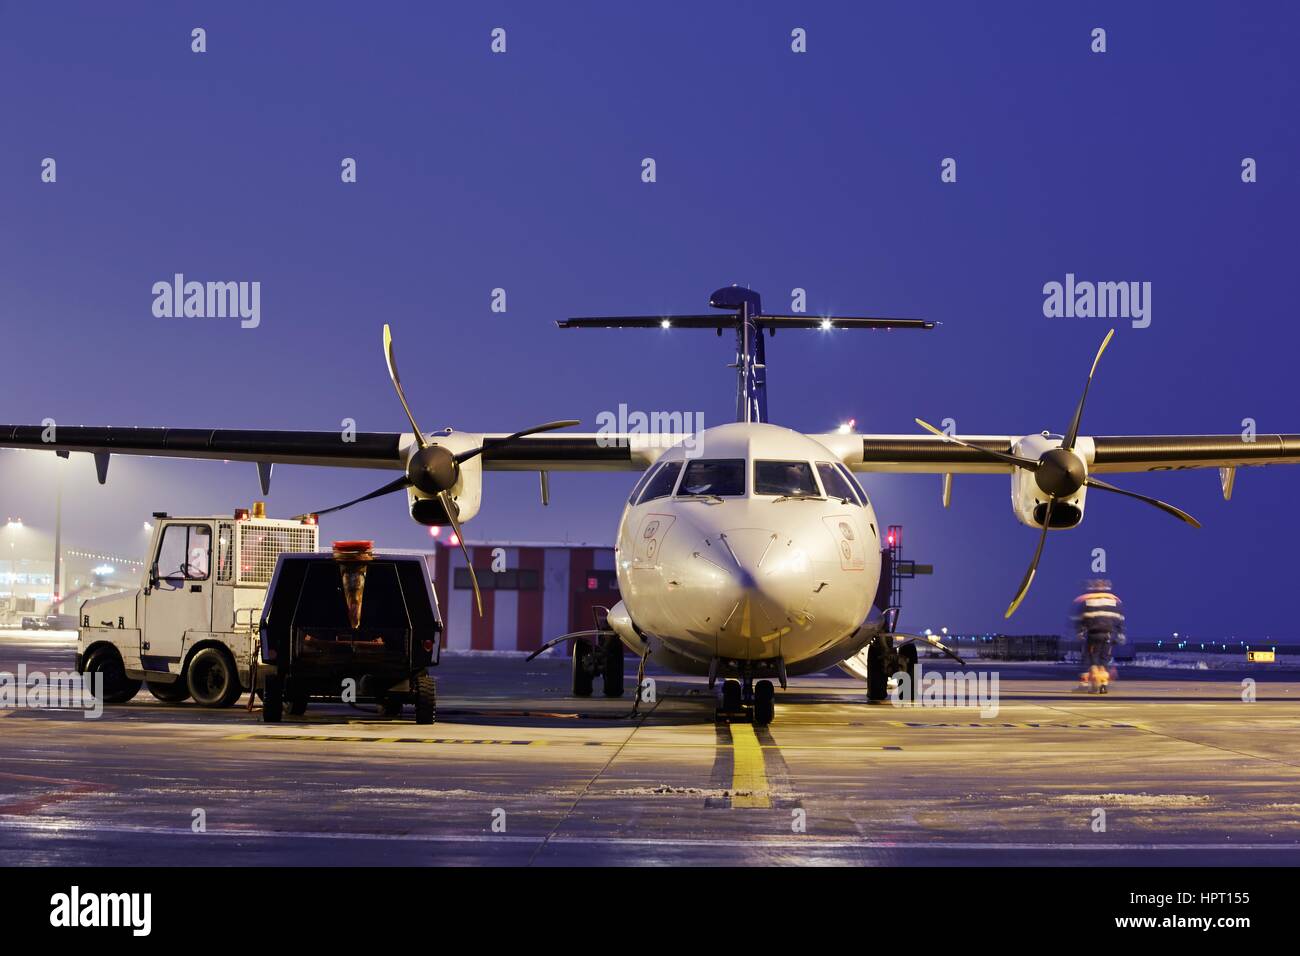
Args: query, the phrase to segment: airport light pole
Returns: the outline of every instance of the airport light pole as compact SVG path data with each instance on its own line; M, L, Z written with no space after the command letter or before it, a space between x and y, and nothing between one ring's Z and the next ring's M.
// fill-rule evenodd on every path
M52 593L52 598L49 614L56 614L60 612L61 603L61 533L62 515L63 469L62 465L63 459L56 457L55 461L56 473L56 516L54 540L54 563Z

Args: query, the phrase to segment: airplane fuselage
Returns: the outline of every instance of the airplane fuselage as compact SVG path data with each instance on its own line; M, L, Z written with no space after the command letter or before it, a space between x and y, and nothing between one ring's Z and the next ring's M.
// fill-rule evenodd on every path
M668 449L636 485L621 518L616 547L616 568L623 601L609 619L628 645L679 670L696 673L751 668L758 673L798 673L829 666L856 653L873 632L865 626L881 576L880 527L869 500L835 453L804 434L768 424L733 423L705 430L688 449L681 445Z

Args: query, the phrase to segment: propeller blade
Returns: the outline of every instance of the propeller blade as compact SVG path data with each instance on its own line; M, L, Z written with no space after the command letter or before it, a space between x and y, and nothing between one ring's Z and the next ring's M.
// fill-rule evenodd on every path
M1031 563L1020 585L1019 590L1005 613L1004 617L1009 619L1017 609L1025 597L1034 579L1043 550L1056 498L1049 498L1044 516L1041 534Z
M570 427L580 424L580 420L563 420L550 422L530 427L507 436L503 441L508 441L537 433ZM480 446L457 454L455 458L458 464L462 463L482 453L484 447Z
M937 436L962 447L968 448L997 460L1033 471L1039 467L1039 461L1018 456L1008 453L998 452L968 443L948 435L927 422L917 418L915 421L919 426Z
M326 509L310 513L318 516L343 510L357 504L404 489L411 483L406 476L402 476L389 483L367 494L342 504ZM307 515L300 515L294 520L300 520Z
M385 357L390 378L403 408L413 429L416 441L420 448L426 447L427 442L414 418L405 396L400 380L395 360L395 353L390 326L386 323L383 328L383 333Z
M1092 379L1098 366L1101 357L1113 337L1115 330L1111 329L1106 335L1097 352L1091 368L1069 429L1065 436L1061 447L1069 451L1073 451L1077 438L1084 406Z
M455 506L448 493L444 491L439 494L439 500L447 514L465 558L468 572L474 593L477 608L479 616L483 616L481 595L471 556L465 541L455 513Z
M1174 506L1155 498L1123 489L1093 477L1089 477L1086 482L1088 486L1133 498L1150 504L1196 528L1202 527L1199 521L1187 513Z

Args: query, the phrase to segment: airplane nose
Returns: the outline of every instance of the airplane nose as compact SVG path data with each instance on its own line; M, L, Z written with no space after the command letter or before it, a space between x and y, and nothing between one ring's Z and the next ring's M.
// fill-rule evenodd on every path
M807 551L794 540L766 528L735 528L710 532L698 528L690 559L700 572L694 576L693 600L688 603L695 609L693 630L716 637L718 655L735 658L773 656L779 653L777 639L808 620L807 610L815 590L814 575Z
M736 580L740 590L739 621L730 622L749 637L764 637L788 630L792 626L801 622L813 591L812 571L807 550L796 541L782 538L777 532L760 529L745 528L726 531L719 536L734 562Z

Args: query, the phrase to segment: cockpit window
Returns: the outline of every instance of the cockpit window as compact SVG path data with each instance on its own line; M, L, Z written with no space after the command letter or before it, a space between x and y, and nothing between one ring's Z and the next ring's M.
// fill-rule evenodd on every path
M642 490L651 479L667 462L659 462L649 468L643 473L636 483L629 496L628 501L629 505L635 504Z
M689 495L743 496L745 492L745 459L697 459L688 462L678 495Z
M847 503L861 505L860 501L843 475L830 463L817 463L817 470L828 497L843 500Z
M870 503L867 494L850 470L843 464L841 463L835 466L839 472L844 476L858 497L860 503L864 506L869 506Z
M811 464L803 461L755 461L755 495L801 496L819 496L820 494L813 476Z
M681 470L681 461L667 461L662 464L645 485L644 491L639 499L638 504L670 496Z

